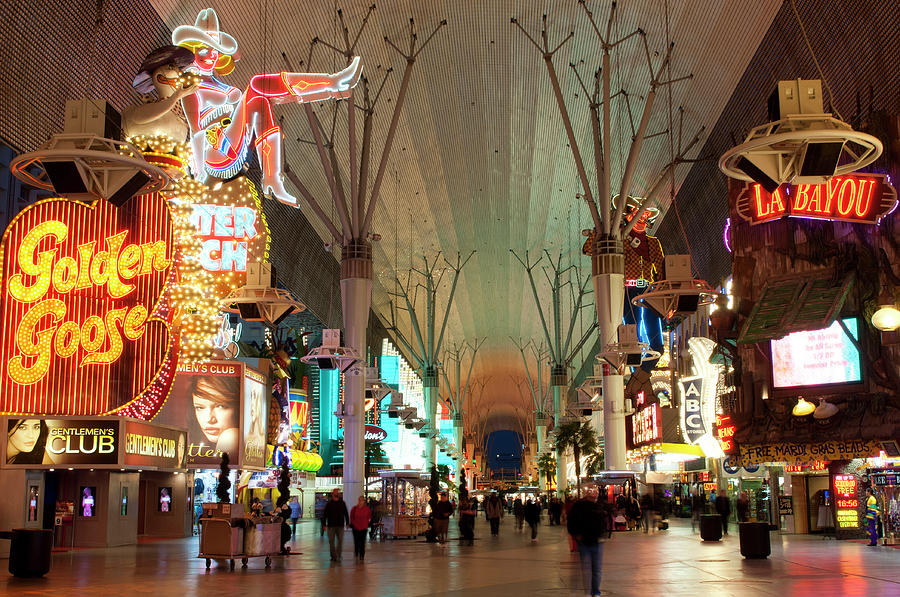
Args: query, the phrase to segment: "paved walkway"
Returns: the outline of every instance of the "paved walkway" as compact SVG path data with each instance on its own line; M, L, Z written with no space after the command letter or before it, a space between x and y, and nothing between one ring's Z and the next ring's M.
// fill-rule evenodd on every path
M330 563L326 538L321 540L314 523L300 524L294 549L303 554L276 559L269 571L260 559L251 560L248 568L229 572L227 564L206 571L204 560L196 558L198 539L155 541L123 548L82 550L54 555L51 573L44 579L17 579L0 572L0 595L56 595L73 596L152 595L159 597L214 596L329 596L380 597L433 595L507 597L582 595L577 559L569 553L563 529L542 525L538 543L531 544L529 532L516 532L512 519L504 519L499 539L491 537L483 517L477 524L475 546L463 546L454 540L445 546L406 540L369 544L365 564L354 562L351 535L346 533L344 562ZM900 549L810 537L772 535L772 557L759 562L741 559L736 534L719 543L703 544L684 521L673 521L672 529L648 536L640 533L617 533L605 548L603 589L609 595L670 596L856 596L875 597L900 595ZM455 520L450 534L455 537Z

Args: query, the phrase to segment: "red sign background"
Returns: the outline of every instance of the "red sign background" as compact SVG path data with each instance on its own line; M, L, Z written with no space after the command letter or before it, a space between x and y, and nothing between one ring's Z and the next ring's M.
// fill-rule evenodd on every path
M0 410L6 413L69 415L105 414L130 402L154 381L168 355L171 337L167 324L159 315L158 305L170 272L172 260L172 227L167 205L157 193L134 198L120 209L102 199L90 205L62 198L43 200L23 210L8 227L2 240L2 291L0 295L0 321L5 332L0 340ZM45 286L48 274L53 281Z

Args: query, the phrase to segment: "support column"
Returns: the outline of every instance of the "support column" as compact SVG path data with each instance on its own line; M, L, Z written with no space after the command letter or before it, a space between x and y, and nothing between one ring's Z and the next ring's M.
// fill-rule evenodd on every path
M624 259L621 240L604 235L599 235L594 242L592 253L592 271L598 322L603 346L617 340L617 329L622 322L624 303ZM607 470L621 470L625 468L625 452L624 378L620 371L604 365L604 373L602 381L603 393L603 422L605 465Z
M537 413L535 431L537 439L537 453L535 456L535 460L539 454L543 453L546 442L547 424L547 417L542 413ZM545 475L538 470L539 484L539 488L542 493L546 491L547 487Z
M356 350L361 359L345 373L344 410L344 465L343 476L344 500L349 504L355 504L364 491L365 476L364 455L365 451L364 436L365 421L364 416L366 353L366 337L368 318L371 302L372 276L372 258L371 245L364 241L352 241L342 250L341 273L341 287L345 343Z
M423 390L425 411L424 416L432 433L436 435L426 438L425 450L426 468L429 472L433 466L436 466L436 436L439 432L439 422L437 418L438 387L439 381L436 368L432 367L426 367L423 372Z
M454 429L454 442L457 450L456 469L456 483L459 484L465 474L465 456L463 450L463 436L462 419L457 419L455 416L453 421Z
M554 414L554 428L557 429L561 423L561 419L565 417L566 405L567 375L567 368L563 365L555 365L551 367L551 387L553 400ZM567 486L567 466L568 460L566 451L562 452L557 451L557 494L562 496Z

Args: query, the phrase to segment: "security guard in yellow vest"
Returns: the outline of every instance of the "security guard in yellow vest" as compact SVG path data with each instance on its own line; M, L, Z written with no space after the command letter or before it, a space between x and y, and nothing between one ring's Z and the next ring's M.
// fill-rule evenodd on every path
M878 537L877 530L877 519L879 511L876 498L873 490L871 487L866 489L867 500L866 503L866 518L870 539L869 546L876 546Z

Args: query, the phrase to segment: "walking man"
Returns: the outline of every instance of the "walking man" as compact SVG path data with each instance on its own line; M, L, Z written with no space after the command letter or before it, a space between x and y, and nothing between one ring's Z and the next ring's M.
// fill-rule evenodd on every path
M454 511L453 505L449 501L447 492L441 492L439 502L435 505L434 514L434 528L437 539L442 544L446 542L449 524L449 519L452 515Z
M728 521L731 511L731 507L730 500L726 493L723 491L715 498L715 505L716 511L721 518L723 535L728 535Z
M523 503L521 498L516 498L514 503L513 510L516 522L516 528L519 532L522 530L525 518L525 507Z
M336 488L332 491L331 498L327 503L323 511L323 522L327 529L331 557L331 561L341 561L341 557L343 541L344 529L350 527L350 522L349 513L346 504L342 498L340 490Z
M691 499L691 516L692 532L695 532L700 522L700 517L704 510L705 506L705 501L702 495L695 489L693 492Z
M603 542L606 537L606 513L598 501L599 492L597 486L590 486L585 491L584 498L576 502L569 515L567 523L567 530L575 539L581 562L581 569L585 587L591 597L601 596L600 586L601 582Z
M289 504L290 509L290 513L292 532L292 538L296 537L296 529L298 520L302 515L302 507L298 500L298 496L293 496Z
M537 534L540 521L541 508L539 503L529 498L524 508L524 518L529 525L531 532L531 542L537 542Z
M499 497L496 493L492 493L486 500L484 505L486 517L490 523L491 532L492 536L499 536L499 527L500 521L503 515L503 505Z
M867 498L866 503L866 520L870 539L869 546L877 546L877 541L878 537L877 530L877 519L879 511L876 498L873 490L870 486L866 491Z

